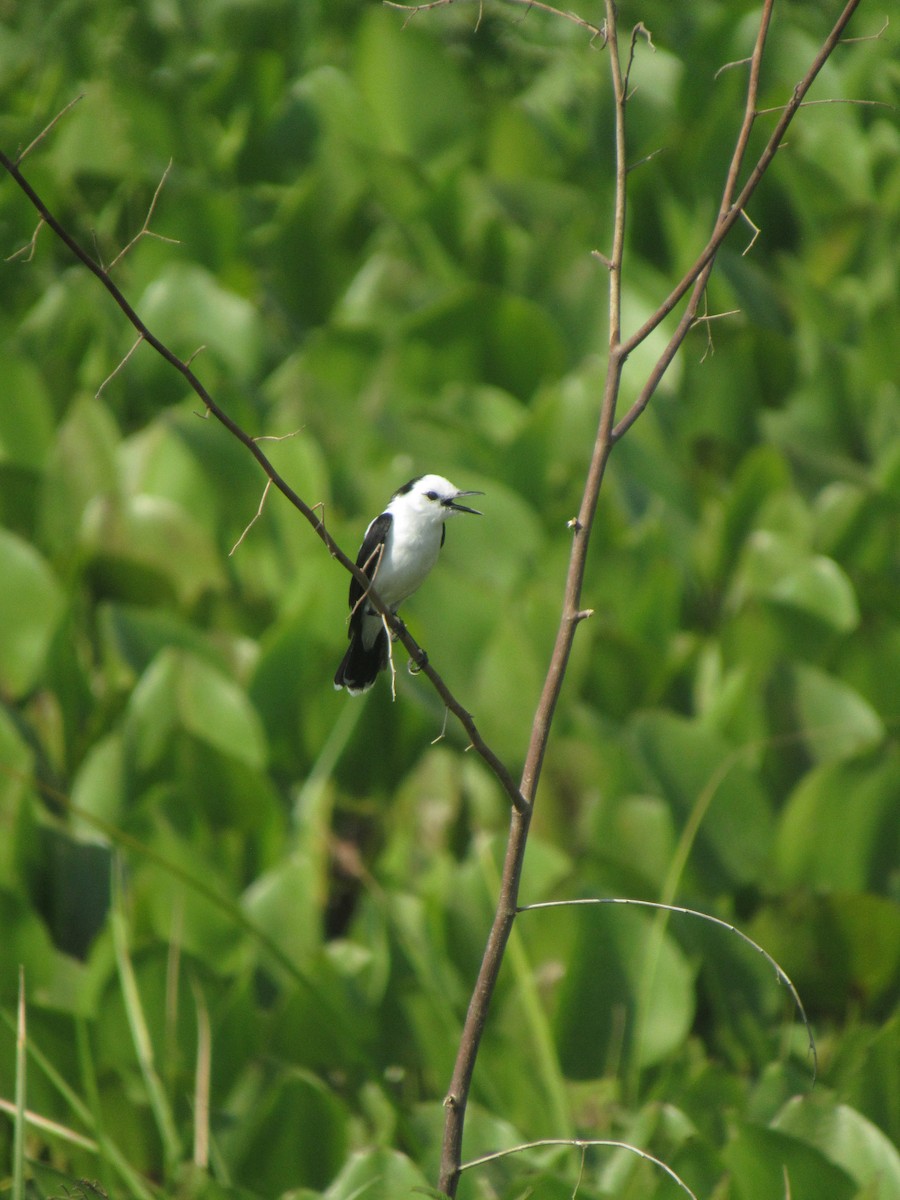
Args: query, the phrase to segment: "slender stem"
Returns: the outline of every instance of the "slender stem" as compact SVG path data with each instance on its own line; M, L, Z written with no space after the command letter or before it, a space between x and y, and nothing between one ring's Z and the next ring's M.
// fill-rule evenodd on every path
M474 1068L490 1005L515 917L520 880L532 812L551 727L577 627L588 614L580 608L587 549L605 470L613 444L641 413L689 330L713 266L716 252L773 159L784 132L860 0L850 1L793 96L737 199L733 199L756 114L759 76L774 0L765 0L750 69L747 99L712 236L688 274L641 329L624 341L621 337L621 281L627 208L627 155L625 119L627 87L619 55L615 0L605 0L607 41L615 102L615 149L616 175L612 251L605 263L609 272L609 351L599 423L578 516L574 523L562 614L545 682L535 715L520 786L527 808L513 812L496 911L464 1024L446 1105L439 1188L448 1196L455 1197L461 1168L463 1127ZM692 294L683 316L636 402L617 428L613 423L626 358L692 288Z
M445 1105L446 1109L439 1189L451 1197L456 1195L462 1158L462 1136L473 1071L505 950L516 914L520 881L533 805L554 715L578 624L587 616L580 608L587 551L601 485L612 444L612 427L624 359L620 351L621 271L624 249L626 197L625 87L620 65L614 0L606 0L606 32L615 96L616 186L612 252L608 261L610 326L608 363L598 429L578 516L575 520L561 618L545 682L535 714L520 785L527 809L513 812L496 911L462 1031L458 1053Z
M796 85L765 147L758 157L737 197L733 196L751 127L758 113L755 106L762 52L774 0L766 0L761 18L760 30L751 64L751 77L744 120L732 160L718 217L708 242L679 282L648 320L622 343L626 358L652 333L692 289L692 306L684 313L666 348L635 401L614 429L614 441L622 436L642 413L690 328L717 253L725 238L741 215L779 149L784 135L825 63L841 40L843 32L862 0L849 0L801 81Z

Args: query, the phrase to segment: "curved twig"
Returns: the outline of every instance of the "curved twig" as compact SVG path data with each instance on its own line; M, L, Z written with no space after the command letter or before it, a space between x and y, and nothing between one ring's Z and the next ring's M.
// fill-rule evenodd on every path
M818 1055L811 1024L799 993L792 980L773 956L751 937L729 922L705 912L683 906L649 900L617 897L590 897L538 902L517 907L517 913L578 906L623 905L648 908L672 914L690 916L706 921L735 935L767 961L774 971L778 982L789 992L807 1034L809 1051L812 1061L812 1083L816 1080L818 1073Z

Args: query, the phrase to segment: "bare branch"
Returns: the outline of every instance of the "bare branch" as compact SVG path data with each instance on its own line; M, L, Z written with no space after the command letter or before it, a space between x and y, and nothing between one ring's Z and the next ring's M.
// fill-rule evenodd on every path
M267 479L257 511L229 552L229 557L233 556L235 552L242 543L252 527L262 515L266 499L272 483L271 479Z
M892 111L897 111L898 106L885 101L861 98L850 98L835 97L804 101L797 108L808 108L827 105L845 105L857 107L869 107L882 108ZM757 115L767 115L778 112L784 112L789 105L784 105L757 109Z
M580 599L591 529L608 458L615 442L642 413L693 323L720 245L740 216L777 151L784 133L861 0L850 0L819 51L739 193L738 180L755 117L761 66L774 0L764 0L750 71L745 108L711 237L699 257L652 317L624 341L621 334L621 277L625 235L627 166L625 130L626 89L617 37L615 0L606 0L605 32L614 94L615 134L615 188L612 248L608 258L601 257L609 272L609 351L597 433L573 535L562 613L545 681L536 710L520 786L527 808L513 810L496 910L476 983L470 1000L447 1098L439 1188L454 1197L459 1181L463 1127L473 1071L498 975L517 910L517 899L532 810L552 722L581 613ZM616 426L614 420L623 367L628 356L650 335L689 291L691 295L675 330L631 409Z
M393 637L392 632L387 622L386 616L382 612L381 619L387 639L388 649L388 659L391 681L391 692L392 702L396 702L396 670L393 657Z
M166 168L155 191L141 229L128 243L111 262L106 269L111 272L139 241L145 237L149 237L170 244L180 244L179 239L165 236L151 231L149 227L160 195L173 165L171 158Z
M777 980L790 994L807 1035L813 1067L812 1078L814 1083L818 1073L818 1056L811 1025L797 988L777 960L753 939L732 924L705 912L677 905L647 900L615 897L590 897L553 901L539 902L518 907L517 912L522 913L563 907L582 906L618 905L647 908L671 914L690 916L710 923L735 935L764 959L774 971Z
M752 238L748 244L742 252L742 257L747 255L755 244L761 232L760 228L755 224L744 209L741 209L741 218L749 225L752 231Z
M623 89L625 97L629 97L629 83L631 70L634 62L638 38L642 36L646 41L651 51L656 51L650 33L643 22L639 22L632 28L627 62L623 76Z
M841 38L841 45L847 45L869 41L881 40L881 39L889 27L889 19L886 15L882 26L875 34L862 36L851 38Z
M95 399L99 398L108 383L121 371L144 340L143 334L139 334L137 338L125 355L109 375L104 379L95 392Z
M85 93L81 93L61 109L53 118L17 157L15 161L16 166L20 165L30 153L52 130L59 121L78 103L84 98Z
M592 35L591 41L592 45L599 37L602 45L606 45L606 34L605 27L595 25L571 11L558 8L541 0L505 0L509 4L521 6L529 10L534 9L571 22L589 31ZM420 13L450 6L455 0L427 0L423 3L413 4L398 3L394 0L382 0L384 6L407 14L404 26ZM483 13L483 0L479 0L479 13L475 30L479 27Z
M621 350L627 357L651 334L690 291L689 301L667 345L631 407L612 432L615 441L624 434L645 409L692 324L719 248L735 223L740 217L781 145L783 136L826 61L840 41L843 31L862 0L849 0L801 81L797 84L768 141L737 195L737 183L750 133L757 114L756 99L758 95L760 67L774 0L765 0L757 41L753 53L743 122L728 171L719 212L711 237L691 267L653 315L623 343Z
M679 1175L668 1164L644 1150L629 1143L607 1139L555 1138L545 1138L490 1153L461 1164L460 1170L470 1170L515 1154L523 1153L530 1150L556 1146L562 1147L566 1146L582 1150L593 1147L619 1149L632 1153L661 1169L693 1200L697 1200L696 1195Z
M39 234L45 223L42 216L38 222L31 239L27 245L14 252L5 259L6 262L12 262L18 258L22 258L24 262L30 262L33 258L36 248L37 239Z
M745 58L726 63L719 67L712 78L716 81L725 72L739 67L748 65L752 61L750 57Z

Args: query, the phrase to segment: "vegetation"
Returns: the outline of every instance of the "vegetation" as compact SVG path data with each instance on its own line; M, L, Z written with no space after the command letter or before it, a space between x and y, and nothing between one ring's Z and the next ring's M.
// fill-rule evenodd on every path
M0 410L0 1144L12 1195L150 1198L399 1197L436 1184L447 1086L492 913L509 818L509 799L398 647L397 702L386 685L352 701L329 683L344 647L347 577L237 441L204 415L182 376L140 343L111 301L7 179L0 191L4 389ZM794 981L815 1034L817 1073L790 992L744 939L680 913L614 904L531 910L517 920L475 1072L464 1158L542 1142L462 1173L460 1197L670 1198L684 1193L661 1159L699 1199L893 1200L900 1195L900 606L900 409L897 370L900 173L895 32L866 4L817 84L809 106L716 261L705 312L648 408L613 451L593 531L580 624L547 755L526 858L522 902L620 896L703 910L755 939ZM100 257L149 327L192 366L218 404L254 438L348 554L396 486L430 469L484 493L484 519L451 525L439 568L404 613L414 636L514 776L518 774L557 625L572 531L595 433L608 336L605 266L613 217L613 104L603 44L575 22L501 3L403 15L375 4L71 0L8 7L0 34L0 149L15 157L64 106L84 94L23 159L23 172L68 230ZM745 2L626 0L620 19L637 37L629 109L629 209L622 305L626 329L646 319L704 246L738 129L758 14ZM779 4L765 67L757 149L839 9L830 2ZM632 403L667 334L662 328L628 360L621 404Z

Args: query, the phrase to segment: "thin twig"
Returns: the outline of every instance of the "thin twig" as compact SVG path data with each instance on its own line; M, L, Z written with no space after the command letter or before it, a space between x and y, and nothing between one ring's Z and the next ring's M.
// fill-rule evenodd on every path
M121 371L144 340L143 334L139 334L137 338L128 351L109 375L100 384L95 393L95 399L99 398L108 383Z
M387 640L388 652L388 661L390 672L392 702L396 702L397 695L396 690L396 672L393 655L393 639L391 630L387 622L385 615L381 613L381 618Z
M654 1165L664 1172L693 1200L697 1200L696 1195L680 1176L668 1164L646 1151L629 1143L608 1139L556 1138L545 1138L489 1153L461 1164L460 1171L470 1170L510 1156L531 1150L552 1147L569 1147L583 1150L591 1147L618 1149L629 1152Z
M897 111L898 106L889 102L863 98L855 98L831 97L814 100L804 101L797 108L808 108L826 105L846 105L862 107L874 107L887 109L891 111ZM761 116L784 111L788 105L782 105L758 109L756 114ZM843 40L841 44L849 44Z
M20 165L30 153L51 131L60 120L77 104L84 98L85 93L80 93L57 113L52 119L18 156L15 161L16 166Z
M752 231L752 236L750 241L742 252L742 257L747 255L755 244L761 232L760 228L755 223L749 216L745 209L741 209L741 218L749 225Z
M45 223L41 217L36 226L29 243L14 252L5 259L6 262L12 262L21 257L24 262L31 262L35 253L37 240L39 234Z
M571 22L592 33L592 43L599 38L605 45L605 28L595 25L571 11L558 8L541 0L506 0L506 3L524 7L528 10L534 9ZM398 3L394 0L382 0L384 6L406 13L405 27L417 14L449 6L454 3L454 0L427 0L423 3L413 4ZM478 24L480 24L483 6L482 0L479 0L479 9Z
M180 243L179 239L166 236L151 231L149 227L160 195L173 165L172 160L170 159L155 191L142 226L138 233L127 244L106 268L110 273L117 265L142 238L147 237L174 245Z
M517 912L532 912L557 908L582 906L618 905L647 908L668 913L694 917L707 922L734 934L763 958L774 971L778 982L788 990L807 1035L809 1051L812 1061L812 1083L816 1080L818 1073L818 1055L811 1024L797 988L777 960L758 943L731 923L705 912L678 905L648 900L616 897L590 897L565 900L538 902L518 907Z
M236 551L242 543L252 527L262 515L266 499L272 484L271 479L267 479L257 511L229 552L229 557L233 556Z
M736 196L737 182L751 129L755 119L761 61L774 0L766 0L760 22L759 34L752 58L744 118L728 172L718 216L709 240L693 264L651 317L627 339L621 350L628 356L663 322L690 290L692 296L667 345L634 402L615 427L613 438L618 441L643 412L682 343L692 323L716 255L725 238L744 210L781 145L783 136L826 61L840 41L843 31L862 0L849 0L822 45L806 73L796 86L769 139L749 173L746 181Z

